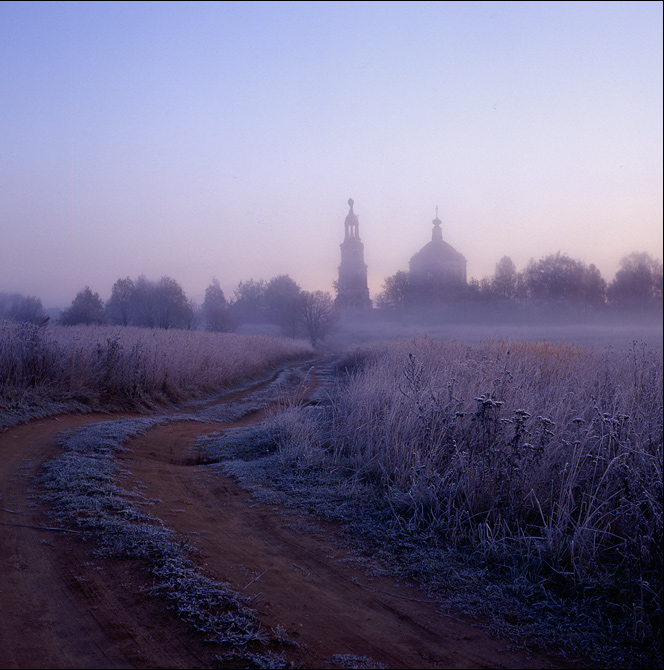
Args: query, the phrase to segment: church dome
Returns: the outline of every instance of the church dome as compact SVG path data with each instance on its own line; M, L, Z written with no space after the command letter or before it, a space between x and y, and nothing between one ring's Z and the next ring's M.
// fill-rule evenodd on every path
M417 266L421 265L442 264L448 263L457 264L465 264L466 260L464 256L453 248L450 244L442 240L433 240L427 244L419 251L412 256L410 262L412 268L413 263Z
M419 251L411 257L409 264L411 283L415 285L429 284L438 286L466 284L466 268L467 262L464 256L453 248L450 244L444 241L442 235L441 221L437 216L433 221L432 240Z

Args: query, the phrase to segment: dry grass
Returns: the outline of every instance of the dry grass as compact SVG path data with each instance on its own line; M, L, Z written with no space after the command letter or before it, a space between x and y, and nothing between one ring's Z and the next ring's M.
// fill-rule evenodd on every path
M193 397L202 397L263 374L280 363L309 355L312 349L302 341L258 335L101 326L43 327L0 320L0 428L19 423L30 418L75 409L140 409Z
M358 351L344 363L351 372L346 383L330 396L329 408L315 416L311 408L291 408L269 428L281 444L280 457L284 468L296 466L301 473L313 471L343 473L345 496L380 507L384 525L398 528L414 555L417 541L431 548L452 548L467 555L486 574L499 578L503 589L532 609L533 617L562 616L559 637L574 638L577 651L583 651L584 640L606 645L612 660L647 665L661 661L662 595L662 355L636 343L627 351L608 350L604 353L566 344L497 342L469 345L424 339L371 344Z

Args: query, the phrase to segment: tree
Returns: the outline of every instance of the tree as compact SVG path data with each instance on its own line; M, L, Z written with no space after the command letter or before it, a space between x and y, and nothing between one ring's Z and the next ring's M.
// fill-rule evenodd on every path
M90 288L87 286L76 295L70 307L61 314L60 321L61 325L92 324L105 324L104 309L103 303L98 293L92 292Z
M515 264L509 256L503 256L496 265L494 275L491 286L493 292L498 296L507 299L512 299L516 297L517 285L517 279L518 275Z
M522 275L528 296L534 300L566 301L574 303L590 303L599 304L604 301L605 289L605 284L595 265L588 267L581 261L570 258L568 255L559 252L545 257L537 262L531 261Z
M652 258L647 252L635 252L621 259L620 268L607 290L609 300L615 304L625 306L630 305L637 306L642 309L649 304L662 304L662 283L663 271L661 262Z
M462 293L460 293L460 297L473 302L486 302L495 299L497 294L494 288L493 279L488 277L484 277L479 280L475 278L469 279L467 285Z
M335 325L337 318L334 302L330 294L322 291L308 292L305 291L301 293L300 302L300 317L303 328L314 348L320 340L321 342Z
M280 275L270 280L265 287L263 297L265 309L268 319L273 323L280 326L283 332L290 337L296 337L300 323L300 302L301 290L297 283L288 275Z
M255 280L251 279L247 281L239 283L234 292L234 297L230 306L231 312L236 321L241 322L261 322L266 320L264 294L266 285L264 280Z
M154 287L153 294L155 321L156 326L164 329L175 328L188 328L192 318L193 310L179 282L167 276L163 276Z
M49 320L44 313L42 302L39 298L32 296L25 296L19 293L11 294L3 294L0 294L0 318L5 318L17 321L38 324L42 324Z
M133 325L152 328L156 327L165 329L174 328L188 329L191 325L194 311L183 290L177 281L167 276L162 277L157 283L147 280L142 274L134 283L134 288L130 311Z
M211 283L206 289L202 309L206 330L218 332L227 332L233 330L233 321L228 309L228 305L223 292L217 279L213 279Z
M376 304L379 309L396 309L406 307L409 301L411 285L410 284L410 278L408 273L404 271L397 271L395 274L386 278L383 284L383 290L377 297Z
M156 317L153 303L154 283L150 281L142 274L134 281L134 289L131 310L133 323L137 326L152 328L156 327Z
M598 268L592 263L584 272L582 280L582 292L583 300L586 304L597 307L605 304L606 300L607 289L606 282L603 278Z
M113 286L110 298L106 303L105 309L106 317L109 323L117 325L127 326L132 323L135 299L136 297L136 284L128 277L117 280Z
M188 314L187 321L185 326L187 330L198 330L203 321L202 316L202 309L193 298L188 298Z

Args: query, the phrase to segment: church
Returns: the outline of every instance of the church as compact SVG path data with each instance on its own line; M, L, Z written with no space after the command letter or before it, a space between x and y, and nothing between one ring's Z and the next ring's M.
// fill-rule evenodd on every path
M446 298L452 296L467 284L467 262L464 256L443 240L442 223L438 216L438 208L436 208L436 217L433 221L432 240L410 258L409 262L408 285L408 303L424 303ZM345 230L344 239L340 246L341 252L341 262L338 271L336 306L343 310L369 310L372 306L367 281L367 266L364 260L364 247L359 234L359 220L353 209L354 203L352 198L348 200L349 210L344 222Z

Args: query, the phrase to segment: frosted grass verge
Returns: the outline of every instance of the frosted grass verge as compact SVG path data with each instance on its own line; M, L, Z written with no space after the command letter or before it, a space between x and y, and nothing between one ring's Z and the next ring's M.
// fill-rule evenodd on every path
M278 373L275 378L262 388L256 390L245 397L229 403L221 402L209 407L194 410L184 415L185 419L191 417L198 421L217 422L227 423L237 421L250 414L260 410L277 401L284 395L295 391L303 382L304 374L300 368L285 369Z

